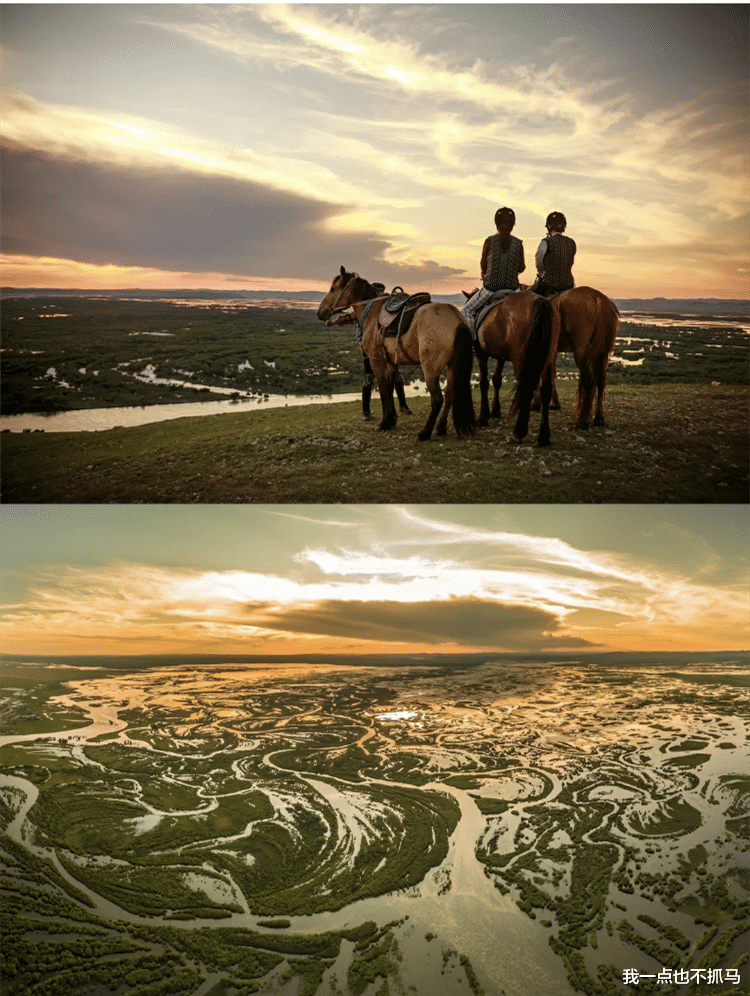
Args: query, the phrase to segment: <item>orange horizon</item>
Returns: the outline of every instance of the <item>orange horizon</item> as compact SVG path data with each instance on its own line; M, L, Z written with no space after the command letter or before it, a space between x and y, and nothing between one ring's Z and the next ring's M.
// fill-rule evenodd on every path
M74 261L47 257L20 257L0 254L3 288L11 288L21 291L44 290L106 292L135 290L150 291L194 291L198 290L245 293L256 291L286 293L327 293L331 279L298 278L250 277L214 272L197 274L183 271L167 271L144 267L82 264ZM683 300L731 300L750 301L750 292L731 285L705 288L704 294L696 294L695 283L682 287L665 287L660 284L639 282L637 290L625 287L601 273L588 272L583 267L577 275L577 285L595 286L611 297L622 299L645 300L661 298ZM437 294L453 295L477 286L478 278L467 274L449 277L435 282L428 289ZM342 261L342 265L356 269L353 261Z

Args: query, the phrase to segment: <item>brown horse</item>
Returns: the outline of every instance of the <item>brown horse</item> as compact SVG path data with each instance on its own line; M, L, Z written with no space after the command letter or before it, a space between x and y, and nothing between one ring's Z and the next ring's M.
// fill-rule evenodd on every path
M588 428L595 393L597 397L594 425L604 425L603 402L607 368L614 347L619 321L619 312L611 300L593 288L578 287L551 298L553 329L552 336L553 346L536 391L533 407L543 409L539 437L540 445L549 445L549 407L559 407L555 383L557 353L565 351L572 351L579 370L576 427L582 429ZM517 378L518 351L522 346L524 329L530 321L529 298L537 298L530 291L510 295L488 312L479 329L476 348L480 366L480 388L482 395L479 423L488 424L490 413L488 394L487 357L498 359L492 379L494 392L491 416L500 418L499 392L504 362L511 360Z
M614 349L620 320L619 312L613 301L596 289L584 285L564 292L551 299L553 311L558 317L560 327L558 352L572 351L579 373L576 408L576 429L588 429L595 395L596 401L593 425L604 426L604 398L609 360Z
M527 435L529 413L536 388L544 371L551 368L556 354L558 329L554 322L551 304L543 298L524 290L510 294L488 312L477 329L475 348L480 370L480 391L481 395L480 424L486 426L490 420L488 362L491 357L497 360L493 381L494 391L493 417L500 417L499 391L504 363L508 360L512 365L517 384L511 410L519 415L511 437L518 443ZM549 444L549 426L543 422L538 441L541 446ZM467 299L473 295L463 292Z
M431 409L426 423L418 435L419 440L429 440L445 399L445 406L437 428L437 435L446 434L448 413L452 410L454 427L459 437L471 436L477 426L471 393L471 376L473 357L471 334L458 309L449 304L431 302L418 309L408 330L401 336L384 336L380 334L378 319L380 309L377 304L369 310L362 327L361 349L369 359L379 385L383 414L377 429L386 430L395 427L397 419L393 398L394 379L400 364L421 365L431 400ZM341 313L351 308L359 323L367 304L378 296L372 285L355 273L347 272L343 265L317 311L318 319L337 325ZM440 387L440 376L447 368L445 398Z

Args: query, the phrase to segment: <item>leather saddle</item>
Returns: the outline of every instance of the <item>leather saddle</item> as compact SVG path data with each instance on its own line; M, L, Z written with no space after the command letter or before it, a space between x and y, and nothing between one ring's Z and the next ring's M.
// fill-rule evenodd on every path
M382 335L394 335L399 336L405 334L409 328L416 312L422 305L431 303L431 295L427 292L420 292L413 294L407 294L401 287L396 287L382 305L378 318L379 327Z

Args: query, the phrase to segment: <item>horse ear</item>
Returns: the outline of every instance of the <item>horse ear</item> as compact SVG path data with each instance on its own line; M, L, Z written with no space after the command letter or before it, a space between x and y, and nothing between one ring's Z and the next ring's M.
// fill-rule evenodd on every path
M340 273L342 277L344 277L346 273L345 268L343 265L340 268Z

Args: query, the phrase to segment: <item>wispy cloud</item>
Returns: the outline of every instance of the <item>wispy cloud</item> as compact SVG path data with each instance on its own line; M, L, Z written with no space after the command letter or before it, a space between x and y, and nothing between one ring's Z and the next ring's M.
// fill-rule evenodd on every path
M212 177L222 177L262 185L319 201L343 205L357 200L362 191L319 163L287 156L263 155L246 148L233 150L220 143L183 133L167 123L133 116L105 114L80 107L54 105L37 101L21 93L11 92L3 95L1 124L4 144L23 149L36 150L65 160L146 169L169 168ZM373 204L381 200L373 194Z
M189 570L123 563L91 568L69 566L41 571L30 585L27 596L5 610L5 634L15 647L29 641L70 639L117 641L140 638L144 646L169 644L205 650L208 645L259 650L268 643L305 647L311 642L334 652L344 641L365 647L471 647L491 650L594 645L631 649L655 644L674 648L735 646L747 638L747 588L732 579L721 585L658 568L626 554L581 550L561 540L446 521L412 509L392 509L387 533L323 513L283 513L312 528L329 528L346 537L346 544L303 545L275 572Z
M624 80L595 71L592 58L560 39L552 62L533 66L505 59L501 67L476 59L467 66L451 51L425 52L419 42L386 31L361 16L310 5L265 5L254 9L259 19L277 32L275 40L262 39L245 21L188 25L160 25L246 61L326 74L362 93L373 86L389 106L388 127L378 127L372 151L380 150L384 168L449 193L458 177L439 177L424 163L450 164L461 170L478 160L473 153L479 146L493 146L498 152L498 176L488 187L486 169L470 177L490 200L497 198L498 177L506 174L509 154L534 167L538 183L536 196L522 204L540 212L547 210L543 188L549 175L579 164L588 181L599 179L608 189L613 215L622 217L626 202L633 211L633 192L640 186L639 205L646 209L653 182L690 188L693 201L733 218L747 212L747 144L741 92L714 89L647 113L637 93L624 89ZM366 116L348 119L344 110L324 131L335 141L342 128L365 132L373 126ZM419 162L396 151L410 135L427 139L418 143ZM366 137L351 147L356 156L368 145ZM677 208L674 212L688 222L691 215ZM515 197L523 196L523 190L510 188ZM625 180L629 193L618 194ZM664 230L655 222L654 234Z
M97 107L50 102L11 92L3 100L2 139L12 155L5 205L17 206L5 224L8 252L100 265L135 266L179 274L214 273L270 279L283 261L295 278L328 279L341 262L385 282L425 281L453 291L477 272L478 247L500 202L515 207L520 237L535 239L550 208L565 209L578 245L577 282L599 285L612 296L741 295L747 288L745 215L749 212L746 79L718 75L707 84L658 89L658 70L645 88L628 66L626 43L617 60L591 38L564 31L551 43L518 55L504 35L502 14L490 21L499 46L479 45L478 26L436 6L261 4L143 8L132 15L138 30L165 34L201 76L201 111L187 118L173 98L140 103L141 114L121 110L140 105L117 92ZM166 178L183 179L180 213L164 213ZM196 231L206 232L206 250L179 251ZM228 203L227 217L210 218L209 205ZM628 15L611 12L612 25L628 27ZM156 73L150 53L140 61L147 73ZM221 69L242 91L232 97ZM252 82L257 107L244 100ZM86 190L98 201L87 215ZM289 230L308 248L297 251ZM19 195L19 172L27 175Z

